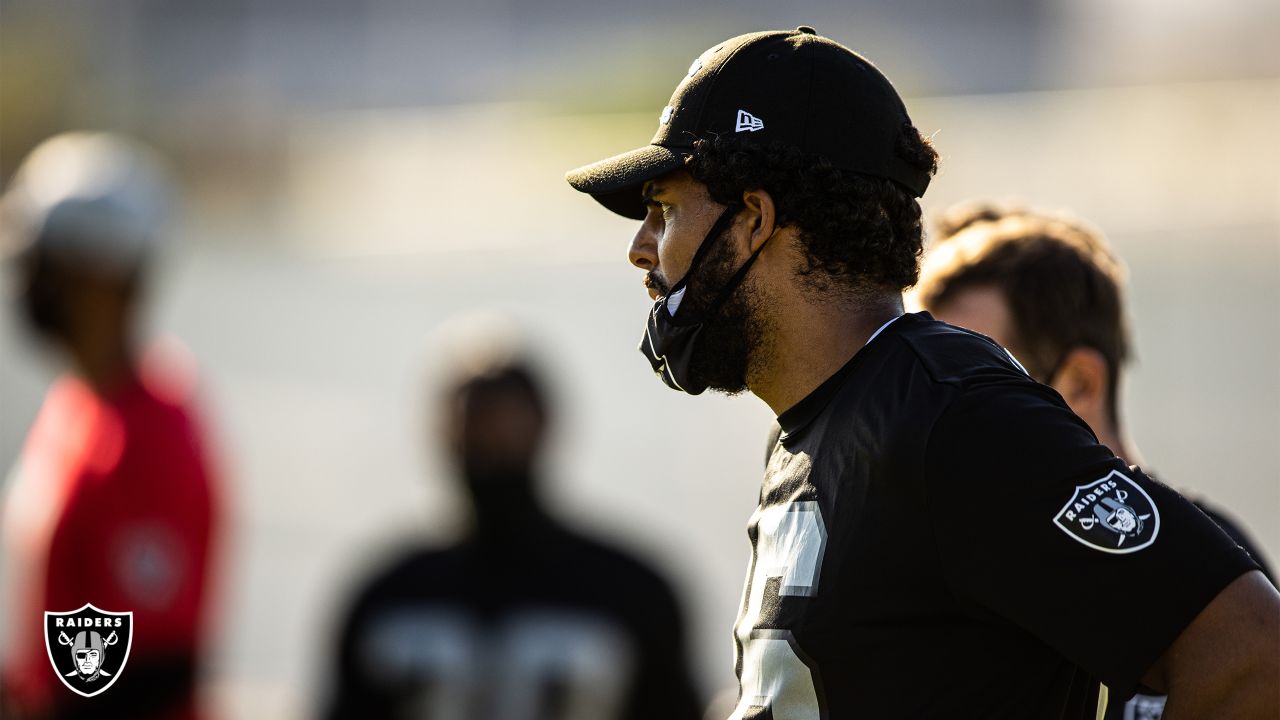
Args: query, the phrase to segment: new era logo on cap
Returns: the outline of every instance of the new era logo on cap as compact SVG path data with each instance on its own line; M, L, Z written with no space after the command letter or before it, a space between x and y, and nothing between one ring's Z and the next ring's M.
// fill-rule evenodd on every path
M803 26L791 31L768 31L744 34L724 41L701 53L678 83L664 109L649 144L570 172L566 177L575 189L589 193L608 209L631 219L644 220L647 212L640 192L645 182L682 167L690 156L698 154L697 141L720 137L736 138L749 144L768 143L792 148L806 155L822 158L841 170L890 180L919 197L928 185L932 171L897 151L904 136L918 135L897 92L880 71L866 59L833 40L817 35L812 27Z
M761 130L765 127L762 120L754 116L745 110L739 109L737 113L735 132L739 132L748 131L753 132Z

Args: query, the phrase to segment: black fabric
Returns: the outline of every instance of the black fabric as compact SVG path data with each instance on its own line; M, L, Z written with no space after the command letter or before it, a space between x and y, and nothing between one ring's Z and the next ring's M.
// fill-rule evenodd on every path
M828 160L838 168L894 181L917 197L924 195L931 174L914 166L898 153L901 135L911 123L904 104L887 78L871 62L832 40L816 35L811 27L794 30L759 32L733 37L700 54L660 115L659 126L649 145L569 172L565 177L575 189L588 193L614 212L638 220L645 216L639 188L642 183L680 166L671 159L690 152L696 140L743 133L760 142L777 141Z
M620 705L616 715L589 704L591 717L694 719L700 717L701 704L693 688L685 658L683 622L670 588L657 575L631 558L547 521L528 525L497 539L473 540L446 550L417 549L409 552L375 575L359 594L344 621L335 654L334 693L324 717L336 720L454 717L494 720L510 717L579 718L564 709L590 695L616 697ZM502 706L514 696L519 707L515 714ZM520 698L521 688L535 690Z
M1115 696L1110 697L1103 720L1159 720L1162 716L1165 703L1165 696L1144 688L1140 687L1137 693L1128 698ZM1270 566L1254 541L1237 523L1202 499L1192 499L1193 504L1216 524L1239 546L1249 554L1269 580L1275 585L1276 579Z
M1032 381L990 339L943 324L923 313L900 317L830 379L779 418L782 433L770 456L758 509L748 528L754 555L734 641L747 718L782 716L770 703L790 702L789 716L805 717L802 684L811 681L823 718L1095 718L1099 680L1123 695L1131 693L1145 670L1222 588L1257 565L1201 512L1171 490L1114 457L1052 389ZM1098 546L1056 523L1080 491L1108 477L1124 489L1141 523L1132 538L1116 529ZM771 665L764 675L775 687L755 687L753 664L762 657ZM1080 496L1081 507L1102 501Z
M657 145L648 145L592 164L567 173L566 178L573 188L590 193L604 206L615 213L632 219L643 220L646 212L640 189L642 184L681 167L684 163L684 153Z
M140 662L133 660L127 661L118 681L102 694L87 698L72 694L59 687L60 700L50 720L142 720L181 717L193 711L195 707L197 668L195 658L189 653L177 653L170 655L162 655Z
M1249 554L1273 585L1280 588L1274 570L1256 542L1235 519L1231 518L1221 510L1202 498L1193 498L1189 497L1196 506L1200 510L1212 520L1243 549Z
M674 316L670 309L671 299L683 296L711 249L717 244L741 208L737 202L728 204L701 242L684 275L671 289L670 293L656 300L647 320L644 334L638 348L648 361L656 376L668 387L693 395L701 394L706 388L702 378L698 378L692 370L698 350L703 325L707 319L714 317L745 277L767 243L762 243L728 280L724 282L709 303L683 302L684 312ZM694 309L695 303L702 306Z

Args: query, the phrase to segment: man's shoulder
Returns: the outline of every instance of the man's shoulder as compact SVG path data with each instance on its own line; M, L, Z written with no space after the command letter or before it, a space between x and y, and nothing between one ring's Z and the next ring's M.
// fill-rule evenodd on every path
M346 597L344 614L349 625L360 625L390 609L425 604L452 602L468 578L475 578L476 568L469 568L465 555L458 546L434 547L418 541L402 541L367 553L367 558L348 572L351 583Z
M977 333L933 320L926 312L912 316L897 335L902 357L889 362L901 368L909 368L907 376L899 379L899 394L912 399L901 404L910 410L906 419L913 428L930 422L930 444L944 436L948 443L986 447L1011 432L1025 433L1037 443L1046 441L1049 433L1060 439L1063 423L1086 428L1078 440L1092 444L1097 441L1055 391L1031 378L1015 358L993 340Z
M572 526L565 525L558 527L559 547L550 549L555 557L572 560L575 575L584 574L593 578L593 582L605 582L619 589L624 588L651 601L669 601L673 596L671 585L655 566L634 551L612 544Z
M810 434L812 438L827 439L832 435L861 438L860 432L849 433L850 428L862 427L869 418L884 432L902 431L915 436L960 399L971 398L967 403L995 404L1007 409L1025 406L1024 395L1039 395L1043 390L1004 349L985 336L940 322L923 312L904 315L873 339L838 378L840 382L821 398L822 387L798 406L824 404L824 409L814 414L826 418L820 423L826 430ZM795 422L794 409L779 420ZM794 433L788 428L784 440Z
M473 538L443 547L414 544L384 553L381 562L376 562L365 577L360 595L367 600L409 599L449 601L469 597L468 593L457 589L476 575L517 577L533 568L544 571L548 582L557 576L568 592L570 585L605 586L653 601L669 599L672 595L670 583L649 564L636 555L571 528L554 523L532 533L520 544L487 546ZM529 553L531 557L520 559L519 552Z
M920 369L934 382L953 385L964 385L976 379L989 379L1004 378L1024 380L1028 377L1019 363L1002 347L986 336L935 320L927 313L917 313L906 317L911 319L895 335L904 348L918 361Z

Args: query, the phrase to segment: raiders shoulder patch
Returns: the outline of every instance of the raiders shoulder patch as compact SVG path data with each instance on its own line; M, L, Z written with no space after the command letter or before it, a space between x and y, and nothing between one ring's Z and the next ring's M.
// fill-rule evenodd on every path
M1118 471L1113 471L1106 476L1087 485L1076 487L1074 493L1052 521L1071 538L1093 549L1109 553L1124 554L1136 552L1153 544L1160 529L1160 516L1153 500L1140 486Z

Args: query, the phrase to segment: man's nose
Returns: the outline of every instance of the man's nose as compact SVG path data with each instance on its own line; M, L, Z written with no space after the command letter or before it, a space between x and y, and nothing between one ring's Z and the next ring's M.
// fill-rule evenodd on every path
M648 271L655 269L658 263L657 246L657 229L652 217L648 217L639 227L629 247L628 258L632 265L640 269Z

